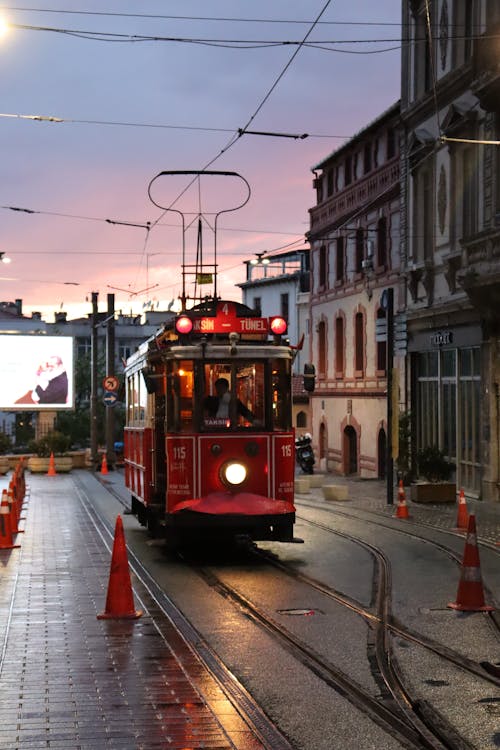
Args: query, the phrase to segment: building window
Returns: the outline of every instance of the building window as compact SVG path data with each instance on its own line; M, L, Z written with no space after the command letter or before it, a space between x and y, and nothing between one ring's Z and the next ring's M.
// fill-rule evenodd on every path
M462 235L465 239L471 236L477 231L477 221L478 209L477 205L478 187L478 151L471 148L465 148L462 153L462 180L463 184L462 217Z
M387 132L387 141L386 145L387 157L388 160L393 158L396 154L396 136L394 128L389 128Z
M371 171L372 167L372 162L371 143L369 142L364 145L363 158L364 173L366 174Z
M426 18L424 10L420 10L415 17L413 50L414 54L414 99L419 98L431 89L432 82L431 67L431 56L432 52L430 48L427 30Z
M344 163L344 183L346 187L351 184L353 176L352 175L352 156L347 156Z
M118 346L118 355L121 362L125 362L131 355L133 353L132 350L131 346L123 343L119 343Z
M334 173L332 168L330 168L327 172L327 196L331 196L333 194L334 190Z
M355 241L355 273L361 273L363 269L364 250L365 232L363 229L359 228L356 230Z
M497 218L497 223L500 218L500 148L496 147L494 152L495 154L495 193L496 191L495 200L495 207ZM496 139L500 141L500 111L495 114L496 124Z
M414 193L413 207L414 209L414 248L413 257L415 261L422 261L433 258L434 250L434 228L435 224L434 211L434 189L433 171L427 164L425 167L415 172L413 177Z
M254 297L253 302L253 308L258 315L262 315L262 310L261 297Z
M364 337L364 316L362 312L358 312L355 316L354 327L354 335L355 339L354 344L355 363L354 361L355 377L362 377L364 373L365 352Z
M474 39L477 35L477 30L478 22L476 19L476 0L462 0L456 4L456 14L455 39L454 43L455 51L455 63L456 67L465 64L471 60L474 49Z
M322 245L319 250L319 279L318 277L319 288L322 289L326 288L327 284L327 275L328 271L327 266L327 249L325 245Z
M343 377L345 368L345 361L344 328L344 317L338 316L335 321L335 373L336 377Z
M497 0L488 0L486 13L487 19L487 24L492 24L497 21L500 21L500 6Z
M339 282L343 281L344 277L344 237L341 236L336 239L336 281Z
M480 353L479 347L469 347L464 349L423 352L416 356L417 390L417 403L414 412L417 416L417 448L435 445L442 449L449 460L455 462L457 473L457 484L473 492L478 492L480 487L481 464L480 443L480 400L481 396Z
M307 426L307 413L303 411L299 411L296 416L296 427L299 428L306 428Z
M377 224L377 266L380 268L387 268L387 221L385 217L381 217Z
M288 320L289 314L289 293L282 293L280 296L280 310L281 316Z
M90 337L88 338L77 338L76 343L76 350L78 359L91 355L91 341Z
M318 325L318 376L324 378L326 377L326 324L324 321L320 321Z

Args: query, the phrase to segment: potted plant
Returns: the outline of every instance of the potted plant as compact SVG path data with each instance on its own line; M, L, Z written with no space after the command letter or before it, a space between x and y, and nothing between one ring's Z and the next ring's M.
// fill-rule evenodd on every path
M9 460L6 454L11 451L11 440L9 436L3 432L0 432L0 474L5 475L9 471L10 465Z
M57 473L65 473L71 470L73 465L72 458L68 453L70 445L70 438L62 433L55 431L51 431L38 440L31 441L28 447L30 452L36 454L28 459L28 468L33 473L47 473L51 454L54 454L55 467Z
M456 501L456 483L451 480L455 468L454 464L447 459L443 451L436 446L429 446L417 451L417 467L419 480L411 485L411 498L414 502L429 503L444 503Z

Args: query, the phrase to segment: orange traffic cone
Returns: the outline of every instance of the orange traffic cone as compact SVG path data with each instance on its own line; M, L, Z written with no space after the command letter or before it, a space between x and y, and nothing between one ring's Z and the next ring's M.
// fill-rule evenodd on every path
M142 611L135 610L125 541L122 518L118 515L116 522L109 581L108 586L105 611L97 616L97 619L136 619L142 615Z
M57 473L55 467L55 463L54 456L53 452L51 452L49 460L49 465L48 469L47 476L55 476Z
M397 518L407 519L410 518L408 507L406 503L406 497L402 480L400 480L398 490L398 503L394 517Z
M24 533L24 530L20 530L18 525L20 520L25 520L21 515L21 510L15 500L12 490L9 487L8 491L3 490L2 497L1 506L8 506L9 510L11 527L13 534Z
M477 545L475 514L472 512L469 516L467 533L463 558L461 575L458 587L456 602L446 605L450 608L462 611L492 611L493 607L486 605L485 601L480 566L479 553Z
M461 489L459 494L457 516L455 530L460 531L467 530L468 526L468 514L464 491L465 490Z
M20 544L14 544L13 537L13 533L9 508L3 505L0 508L0 550L5 549L10 549L19 548Z
M106 454L103 454L102 462L101 467L101 474L105 475L109 473L108 468Z

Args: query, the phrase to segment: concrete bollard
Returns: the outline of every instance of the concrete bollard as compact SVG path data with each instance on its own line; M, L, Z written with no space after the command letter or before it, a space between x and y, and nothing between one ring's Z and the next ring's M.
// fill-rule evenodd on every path
M346 485L334 484L327 485L323 485L322 488L324 499L330 501L344 501L348 500L348 488Z
M308 475L303 477L295 477L295 492L299 494L306 494L310 492L310 484Z
M325 476L320 474L314 474L309 477L309 481L311 489L312 488L318 488L322 487L325 482Z

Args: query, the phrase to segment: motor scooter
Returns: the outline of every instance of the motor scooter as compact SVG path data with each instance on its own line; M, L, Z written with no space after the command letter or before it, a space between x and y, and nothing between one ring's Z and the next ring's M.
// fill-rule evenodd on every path
M308 474L312 474L314 470L313 468L315 463L314 453L312 447L312 439L310 434L308 433L300 437L296 438L295 442L296 454L296 461L304 473Z

